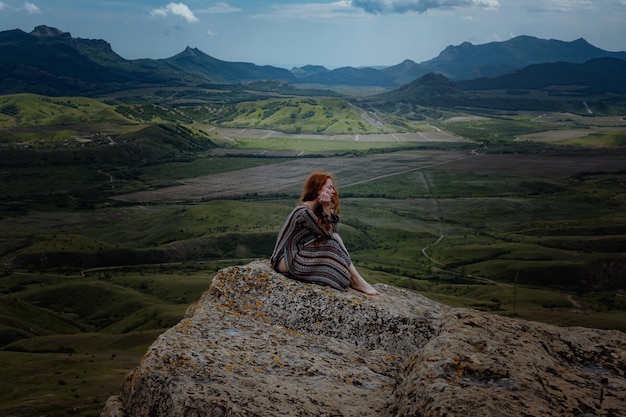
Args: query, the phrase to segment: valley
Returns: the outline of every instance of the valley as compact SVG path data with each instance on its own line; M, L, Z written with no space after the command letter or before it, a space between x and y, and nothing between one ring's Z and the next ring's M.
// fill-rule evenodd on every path
M117 390L123 374L133 366L154 338L182 318L186 308L206 290L217 268L269 257L278 228L297 200L303 178L315 168L335 172L342 201L342 233L359 269L371 283L384 282L405 287L447 304L556 324L626 330L624 282L626 235L624 173L624 120L616 117L592 118L554 113L507 113L498 116L449 111L446 118L422 121L414 132L387 124L380 133L369 133L367 127L334 135L292 133L255 127L208 124L204 120L175 124L161 120L108 122L106 129L97 121L78 124L10 127L15 135L3 143L2 192L0 227L2 320L0 361L13 382L2 389L3 414L28 409L23 415L74 414L64 403L84 416L97 415L106 397ZM112 140L83 147L79 139L91 131ZM365 123L358 111L345 118L346 125ZM29 393L21 389L36 382L40 388ZM178 114L154 108L152 114Z
M5 87L0 104L0 364L6 377L0 382L0 414L10 416L98 416L103 404L160 333L177 323L207 288L217 269L270 257L280 225L297 202L304 178L314 169L328 170L336 174L342 205L340 230L356 265L369 282L397 285L450 305L563 326L579 326L626 331L626 109L618 73L610 89L601 89L602 68L586 89L529 84L529 68L496 80L455 82L431 73L419 78L396 72L394 78L408 82L396 88L377 86L290 84L283 81L230 79L243 68L189 50L167 62L181 71L164 73L159 61L137 81L124 72L137 63L116 60L118 77L92 83L83 97L65 93L77 90L51 77L27 94L30 78ZM223 79L198 79L197 61L184 61L188 57L221 65ZM621 66L611 60L565 68L588 74L589 68ZM17 36L39 44L47 40L13 33L3 35L11 46ZM107 54L90 43L99 54L83 57L93 64ZM542 65L532 71L554 71L553 65ZM67 40L52 38L50 49Z

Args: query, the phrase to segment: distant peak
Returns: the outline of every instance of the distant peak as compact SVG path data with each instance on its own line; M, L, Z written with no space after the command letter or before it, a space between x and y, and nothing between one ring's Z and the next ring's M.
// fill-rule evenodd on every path
M183 52L182 51L181 55L188 56L201 56L205 54L197 48L193 48L189 46L187 46Z
M431 72L424 75L417 80L423 84L432 84L452 86L455 84L442 74L434 72Z
M537 37L529 35L517 35L519 36L515 36L509 39L510 40L518 39L519 40L540 40ZM505 42L507 41L503 41L501 42Z
M473 44L467 41L464 42L458 45L448 45L442 52L442 53L446 53L452 51L465 50L473 48L474 46Z
M71 34L68 32L64 32L56 28L51 27L44 25L39 26L35 27L31 34L36 36L45 37L54 37L71 38Z

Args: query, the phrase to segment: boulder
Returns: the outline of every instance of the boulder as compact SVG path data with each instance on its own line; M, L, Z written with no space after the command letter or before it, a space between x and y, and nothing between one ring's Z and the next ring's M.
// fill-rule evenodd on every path
M620 332L582 328L562 328L443 305L410 291L383 284L375 285L381 296L372 297L353 290L342 292L331 288L295 281L273 271L267 261L256 261L246 265L220 270L203 296L187 310L184 319L156 339L137 368L123 379L120 394L107 400L101 417L280 416L499 416L624 416L626 411L626 335Z

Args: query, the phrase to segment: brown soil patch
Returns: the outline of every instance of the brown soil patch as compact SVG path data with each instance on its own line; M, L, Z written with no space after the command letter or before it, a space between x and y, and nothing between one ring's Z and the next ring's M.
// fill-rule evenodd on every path
M333 171L337 179L339 188L402 174L413 170L428 169L463 171L481 174L506 175L553 178L566 178L581 172L616 171L624 168L623 156L600 156L592 154L526 155L499 155L493 154L474 155L458 152L440 152L406 151L396 153L357 157L308 158L294 159L270 165L249 168L241 170L181 180L180 185L161 189L133 193L117 197L118 200L138 202L174 202L209 199L245 197L247 195L293 194L295 199L300 193L303 181L309 173L315 170Z

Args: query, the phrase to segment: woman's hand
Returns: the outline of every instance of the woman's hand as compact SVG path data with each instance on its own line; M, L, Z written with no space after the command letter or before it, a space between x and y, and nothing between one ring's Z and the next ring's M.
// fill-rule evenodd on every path
M318 198L318 202L324 207L326 207L330 205L331 200L331 196L326 191L322 191L319 195Z

